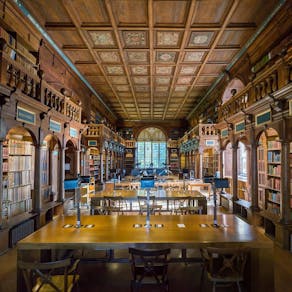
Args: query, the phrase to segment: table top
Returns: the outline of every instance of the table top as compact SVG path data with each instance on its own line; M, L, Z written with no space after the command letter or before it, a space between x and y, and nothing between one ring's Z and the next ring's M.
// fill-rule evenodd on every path
M219 215L218 220L219 228L212 227L213 219L213 215L174 215L152 216L151 219L152 228L143 227L147 217L139 215L132 216L120 215L100 215L96 216L81 216L82 228L75 228L76 216L61 216L22 240L17 245L19 250L44 249L78 249L82 248L95 249L121 249L130 247L145 248L196 248L208 245L220 246L229 245L249 246L253 248L271 248L273 245L272 241L259 232L246 222L233 215ZM95 225L91 228L85 228L86 225ZM65 228L66 224L71 227ZM159 228L160 225L164 226Z
M167 199L175 199L180 198L191 197L195 199L201 199L205 200L206 198L205 196L198 191L177 190L173 191L160 190L156 190L154 191L150 191L150 196L153 195L159 200L160 199L164 200ZM98 192L91 196L92 197L102 198L105 196L120 196L124 198L125 199L132 200L130 199L136 200L138 195L139 196L146 196L146 191L144 190L113 190L109 191L104 191Z

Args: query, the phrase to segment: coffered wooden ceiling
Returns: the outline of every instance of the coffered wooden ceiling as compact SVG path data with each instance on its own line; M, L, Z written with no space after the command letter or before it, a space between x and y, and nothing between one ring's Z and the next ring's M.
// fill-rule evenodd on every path
M63 51L71 60L118 117L125 120L168 120L183 119L187 116L216 79L241 49L279 2L275 0L200 0L195 1L133 0L37 0L27 0L22 2Z

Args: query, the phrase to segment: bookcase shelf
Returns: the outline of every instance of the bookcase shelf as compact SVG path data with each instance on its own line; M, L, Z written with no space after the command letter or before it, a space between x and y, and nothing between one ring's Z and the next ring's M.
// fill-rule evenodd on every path
M259 141L259 145L257 150L258 158L258 196L259 206L262 211L265 215L265 218L270 217L272 221L277 220L281 217L281 203L282 199L281 184L281 177L282 173L281 164L281 144L278 140L278 136L274 129L268 129L267 132L262 134Z
M33 174L32 167L34 160L34 147L30 141L26 141L13 139L9 139L4 142L3 149L3 178L2 201L2 217L7 219L32 210L32 203L31 192L33 184Z

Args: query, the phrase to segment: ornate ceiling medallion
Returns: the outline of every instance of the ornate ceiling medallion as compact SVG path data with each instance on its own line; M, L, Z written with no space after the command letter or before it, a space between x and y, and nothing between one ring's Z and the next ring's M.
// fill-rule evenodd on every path
M146 31L123 31L122 33L124 40L125 46L128 47L146 47L147 41Z
M115 44L112 33L111 31L89 31L89 34L91 38L94 45L94 46L98 47L111 46L111 47L116 45Z
M116 52L99 52L98 54L100 58L103 61L101 62L108 63L116 63L120 62L120 58L118 53Z
M168 46L177 47L179 42L179 40L180 32L164 31L158 31L157 34L157 46L167 47Z
M173 62L175 61L176 53L177 52L157 52L156 58L157 62Z
M147 54L149 53L146 52L127 52L128 56L129 62L132 63L147 62L148 60Z

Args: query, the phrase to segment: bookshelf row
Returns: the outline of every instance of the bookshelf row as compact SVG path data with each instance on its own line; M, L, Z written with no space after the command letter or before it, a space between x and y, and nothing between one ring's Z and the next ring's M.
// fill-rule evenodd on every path
M21 171L9 172L7 176L5 177L7 181L7 186L8 188L31 184L31 171L29 170L25 170Z
M4 147L3 148L3 155L4 157L10 155L32 155L34 147L31 142L18 140L10 139L4 145L6 146Z
M272 150L274 151L268 150L267 156L269 164L270 163L281 163L281 154L280 150Z
M20 171L24 171L30 169L31 169L32 161L32 157L30 156L10 156L8 162L6 161L3 162L3 171L5 172Z
M3 190L3 200L5 201L9 201L10 203L22 201L27 199L31 199L31 185L24 185L26 186L21 186L13 188L8 188Z

